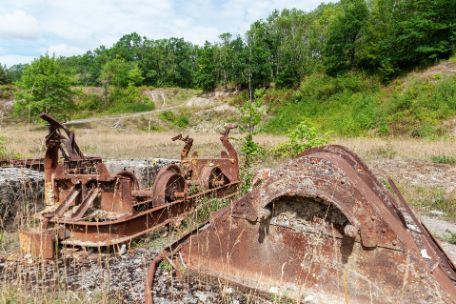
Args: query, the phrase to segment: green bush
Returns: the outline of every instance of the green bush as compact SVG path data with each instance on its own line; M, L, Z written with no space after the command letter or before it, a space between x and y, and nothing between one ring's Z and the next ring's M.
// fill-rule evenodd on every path
M452 165L456 164L456 157L452 156L442 155L435 155L437 156L432 156L431 159L433 163L442 164L448 164Z
M264 148L261 145L254 141L253 136L253 134L247 134L241 140L241 151L245 157L246 163L247 166L251 164L253 162L263 158L265 156L266 152Z
M118 104L113 106L109 108L106 112L110 114L121 113L127 113L142 112L151 111L155 109L155 105L152 101L148 101L146 102L138 103L122 104Z
M101 109L102 105L102 101L100 97L98 95L94 94L86 94L88 95L81 94L83 95L81 99L78 103L78 108L81 110L86 110L93 111Z
M170 123L177 127L181 128L185 128L189 126L190 120L187 114L182 112L178 114L168 110L160 112L159 117L162 120Z
M326 137L318 133L316 128L310 125L307 122L303 121L288 135L289 141L285 143L280 144L273 148L272 152L274 156L280 158L289 157L293 157L299 155L307 149L320 146L325 144L329 141Z
M15 87L12 85L0 85L0 99L12 99L14 96L14 91Z
M262 120L263 114L263 105L265 93L265 89L256 89L254 95L254 101L249 100L244 102L240 109L240 115L238 121L240 131L245 133L245 135L241 142L241 151L245 158L245 166L248 167L255 161L261 158L265 155L265 151L259 144L254 141L253 137L258 131L258 127Z
M155 109L155 103L148 97L143 95L141 89L130 84L127 88L114 87L112 91L108 96L109 102L109 107L105 112L112 114L116 113L137 112L150 111Z
M374 134L382 136L393 135L408 135L414 137L432 137L444 135L449 130L441 122L456 115L456 76L448 76L424 78L419 78L403 81L396 81L381 89L377 80L360 73L352 73L334 77L318 74L307 77L293 96L279 104L270 104L272 117L262 127L263 132L278 134L287 134L297 126L303 120L310 121L320 131L341 136L366 136Z

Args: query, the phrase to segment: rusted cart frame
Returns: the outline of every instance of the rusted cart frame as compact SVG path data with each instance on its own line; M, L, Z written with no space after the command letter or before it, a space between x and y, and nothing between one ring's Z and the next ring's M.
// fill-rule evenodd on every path
M181 166L169 165L160 169L152 187L140 190L136 176L127 170L114 174L110 174L102 160L91 163L93 159L84 157L74 140L74 134L67 129L63 130L66 136L62 136L61 125L45 114L43 118L50 123L49 135L45 138L47 147L44 164L45 172L45 209L36 215L40 222L39 227L20 232L20 240L22 251L45 258L52 258L55 254L55 243L66 245L89 247L105 247L127 242L148 232L155 230L181 218L195 208L202 197L229 197L237 193L239 181L238 157L228 138L232 126L227 126L221 137L222 142L227 151L222 151L221 158L201 159L195 155L190 158L186 158ZM59 162L59 152L72 162ZM183 150L190 148L187 143Z
M273 294L299 301L324 303L456 303L456 267L426 228L417 218L398 191L394 183L390 181L395 197L389 193L362 161L353 153L343 147L332 145L306 151L303 155L289 162L276 171L269 171L255 178L254 187L247 195L214 215L210 223L175 244L158 257L150 267L146 283L146 303L152 303L152 291L153 277L157 264L163 256L177 257L173 264L188 274L194 274L199 278L215 278L219 281L254 290L260 294Z

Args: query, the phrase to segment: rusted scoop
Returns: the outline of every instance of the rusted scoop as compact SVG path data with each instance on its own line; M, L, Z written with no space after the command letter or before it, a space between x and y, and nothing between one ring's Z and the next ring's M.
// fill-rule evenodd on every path
M456 275L455 266L426 228L416 217L392 183L393 193L389 192L355 154L340 146L327 146L310 150L276 170L264 172L256 179L252 190L242 198L217 214L210 223L166 253L176 257L177 268L200 278L215 278L226 283L253 290L261 294L272 294L305 303L456 303ZM146 290L146 297L150 302L151 297L150 288ZM149 275L148 288L153 281L153 276Z

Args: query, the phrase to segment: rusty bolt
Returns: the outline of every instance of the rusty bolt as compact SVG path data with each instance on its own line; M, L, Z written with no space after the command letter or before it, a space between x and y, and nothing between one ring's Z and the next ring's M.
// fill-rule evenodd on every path
M348 224L344 227L344 234L349 237L351 238L355 238L356 237L358 233L358 229L355 226Z

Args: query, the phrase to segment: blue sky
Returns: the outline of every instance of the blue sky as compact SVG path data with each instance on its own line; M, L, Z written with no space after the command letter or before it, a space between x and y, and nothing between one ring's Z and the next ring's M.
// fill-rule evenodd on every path
M273 9L298 8L308 11L318 6L323 0L298 1L294 0L230 0L226 1L212 0L162 0L158 1L152 0L0 0L0 63L9 66L18 63L26 63L45 53L65 56L79 54L102 45L110 46L124 34L135 32L153 39L176 37L182 37L194 43L201 44L206 40L215 41L220 33L227 32L243 34L254 20L266 18Z

